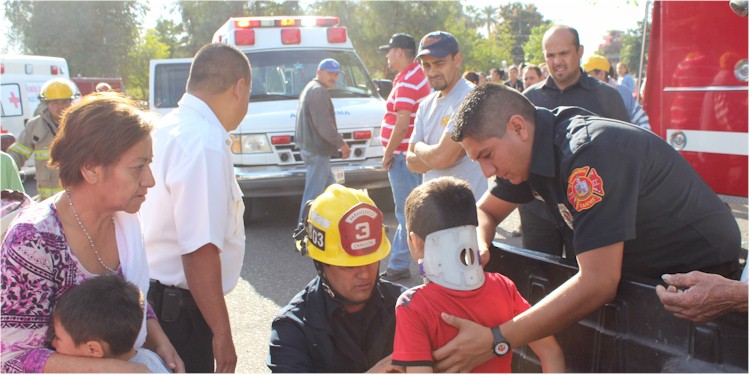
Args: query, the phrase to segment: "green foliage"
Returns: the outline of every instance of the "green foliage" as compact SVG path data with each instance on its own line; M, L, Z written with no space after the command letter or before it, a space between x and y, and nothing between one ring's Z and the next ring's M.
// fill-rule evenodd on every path
M169 58L170 46L162 42L157 29L149 29L139 45L136 46L128 55L129 64L124 68L123 77L128 95L141 100L148 100L149 88L149 62L153 59L162 59Z
M102 1L80 2L75 1L35 2L7 1L5 5L6 16L10 22L10 35L13 35L13 43L23 46L23 51L29 54L66 57L71 75L96 76L112 77L121 75L123 67L129 64L128 60L123 58L134 48L138 40L138 30L146 9L143 4L130 1Z
M544 23L544 18L539 12L534 4L523 4L516 2L500 6L500 14L503 24L508 24L508 29L513 38L511 52L513 58L508 60L515 64L519 64L525 60L525 52L523 47L528 40L534 28Z
M523 46L525 61L539 66L545 62L543 51L543 44L542 42L544 33L554 25L550 22L545 22L538 26L532 28L527 41Z
M247 15L246 2L230 1L195 1L179 0L177 5L182 18L182 26L187 35L187 39L185 45L185 52L188 56L192 56L204 45L211 42L214 32L231 17L243 16Z
M643 21L639 21L637 28L627 30L622 39L622 49L620 55L621 60L630 68L631 72L637 72L640 62L641 49L643 42ZM647 37L644 52L644 64L643 68L645 73L648 56L649 40ZM647 35L650 35L651 26L648 22ZM638 73L635 73L634 76Z

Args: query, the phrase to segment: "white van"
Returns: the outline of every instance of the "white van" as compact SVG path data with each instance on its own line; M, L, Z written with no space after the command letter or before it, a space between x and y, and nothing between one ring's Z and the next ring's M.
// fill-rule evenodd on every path
M34 113L40 103L39 96L42 85L49 80L55 78L69 78L68 64L64 58L57 57L3 54L0 57L0 74L2 113L0 120L0 128L10 133L17 138L29 120L34 117ZM27 175L33 175L35 171L33 167L33 157L27 161L22 169Z
M295 121L299 95L308 82L315 77L318 63L325 58L335 58L341 65L342 72L336 84L330 91L335 110L338 129L352 150L349 158L334 157L331 164L336 181L350 187L368 189L374 200L385 208L393 206L387 173L381 166L383 151L379 136L379 127L385 112L385 105L362 62L353 47L344 27L338 26L338 17L251 17L231 18L214 34L213 41L235 45L248 55L252 68L252 88L247 115L238 128L229 135L235 140L232 148L236 177L245 197L301 195L304 189L306 170L295 142ZM191 59L151 60L149 105L152 111L165 113L177 107L177 103L184 93Z

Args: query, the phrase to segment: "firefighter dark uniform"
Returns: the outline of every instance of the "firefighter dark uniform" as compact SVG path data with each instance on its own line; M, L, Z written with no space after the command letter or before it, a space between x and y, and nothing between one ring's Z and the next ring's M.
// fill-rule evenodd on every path
M543 201L576 254L624 241L623 273L657 279L664 273L680 273L698 270L738 278L740 233L732 214L683 157L656 135L633 125L596 116L578 107L561 107L553 111L537 108L529 179L517 186L497 177L490 193L508 202L523 204L535 199Z
M336 373L364 373L392 353L395 331L395 306L400 295L407 288L378 278L378 264L389 255L391 247L383 227L383 215L364 192L333 183L325 192L303 207L302 221L295 235L299 252L313 259L318 275L303 290L298 293L273 321L267 365L273 372ZM352 283L373 283L368 295L345 292ZM329 279L327 270L336 272L332 267L347 268L346 275Z
M62 190L59 181L59 172L55 169L49 167L47 163L49 159L49 148L51 143L58 131L58 127L51 118L49 110L45 108L40 115L32 119L28 122L16 141L7 151L11 156L20 168L33 154L35 160L37 191L41 198L45 199L53 195Z

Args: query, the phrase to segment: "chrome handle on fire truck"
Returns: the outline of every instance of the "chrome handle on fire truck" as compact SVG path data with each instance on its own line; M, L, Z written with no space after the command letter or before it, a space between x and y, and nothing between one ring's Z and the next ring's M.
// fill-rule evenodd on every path
M729 2L730 9L731 8L734 12L742 17L747 17L748 15L748 1L746 0L733 0Z
M748 82L748 59L741 59L735 64L734 71L735 76L739 81L744 82Z
M669 138L668 142L675 150L679 151L684 149L687 143L687 139L685 134L681 131L675 131Z

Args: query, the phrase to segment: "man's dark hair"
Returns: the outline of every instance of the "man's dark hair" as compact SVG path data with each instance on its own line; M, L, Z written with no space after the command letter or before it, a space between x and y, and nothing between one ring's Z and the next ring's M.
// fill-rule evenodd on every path
M479 75L475 72L471 71L467 71L463 74L463 78L471 82L476 85L478 84L479 80Z
M132 350L139 334L144 316L144 303L142 294L138 288L118 275L104 275L87 280L65 292L55 305L54 310L54 316L70 335L72 339L77 346L89 341L98 340L104 341L109 345L112 355L120 355Z
M525 67L529 69L530 70L534 70L538 76L538 77L543 78L544 78L543 73L540 67L536 65L532 64L530 64Z
M406 221L407 230L416 234L424 239L431 233L445 229L468 225L478 225L477 212L474 196L470 187L466 181L453 177L446 176L425 182L414 189L407 197L404 210Z
M535 119L535 107L528 99L516 90L504 85L487 83L477 87L466 96L458 110L456 116L455 126L451 138L458 143L467 137L474 139L486 139L491 137L500 138L504 136L508 120L514 115L520 115L529 122L533 123Z
M224 91L234 84L240 79L244 78L249 85L251 81L251 72L248 58L245 54L235 47L224 43L212 43L204 46L199 50L195 56L191 65L190 72L187 84L187 93L201 91L211 94L218 94Z
M408 48L401 48L404 53L405 57L411 61L413 61L416 57L416 53L417 53L416 49Z

